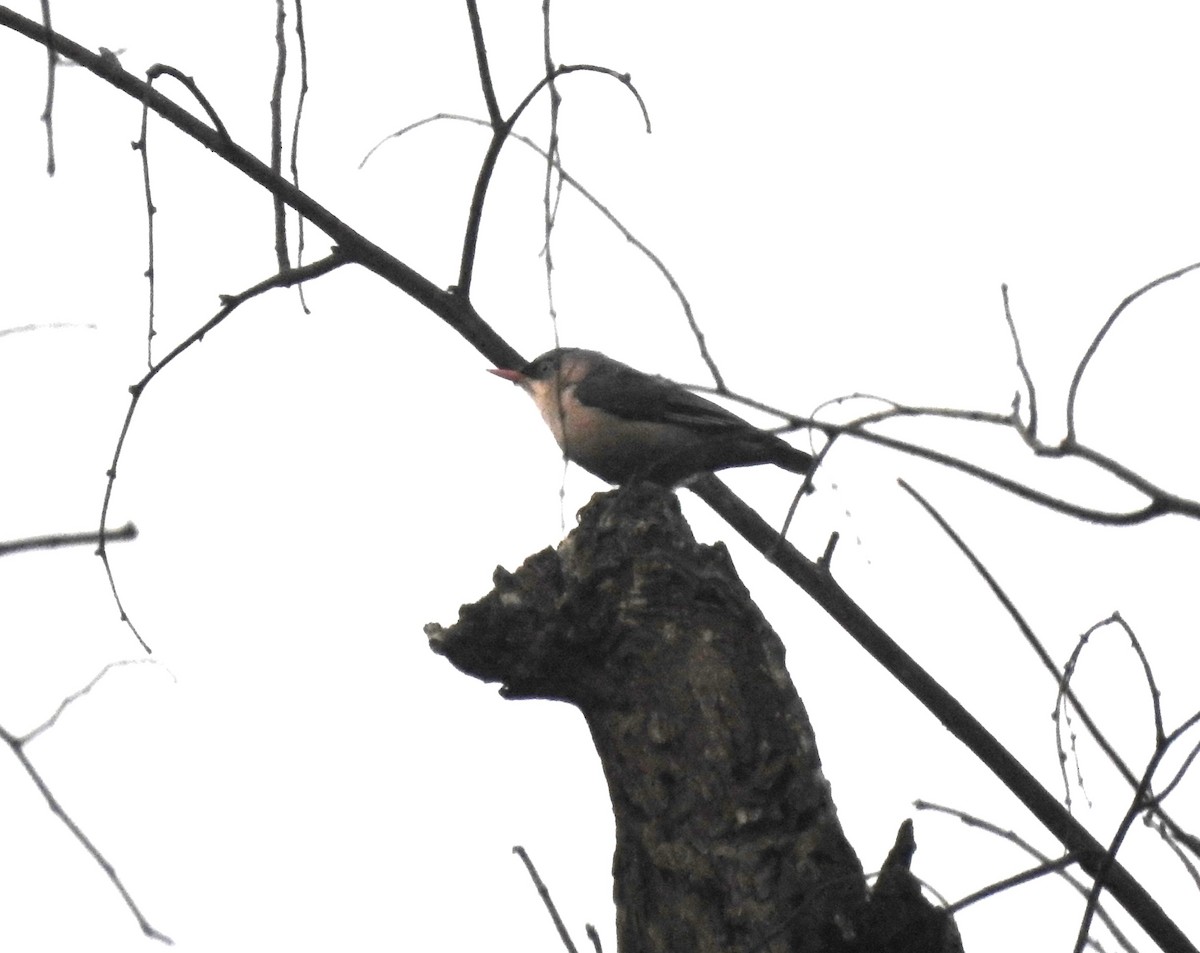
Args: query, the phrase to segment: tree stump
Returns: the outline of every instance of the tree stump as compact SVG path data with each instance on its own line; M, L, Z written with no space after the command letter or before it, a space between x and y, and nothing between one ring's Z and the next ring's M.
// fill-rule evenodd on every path
M579 525L558 548L535 553L514 574L498 567L492 593L463 609L453 627L426 626L432 648L470 676L501 683L504 697L557 699L576 705L586 718L608 782L616 824L614 869L618 946L625 953L824 953L836 951L936 953L961 949L951 921L924 902L914 881L902 891L910 848L889 872L888 904L869 904L862 867L840 828L809 720L784 664L784 648L737 576L725 546L698 546L672 493L645 483L598 495L581 512ZM932 914L940 927L910 929L895 910L896 896L927 920Z

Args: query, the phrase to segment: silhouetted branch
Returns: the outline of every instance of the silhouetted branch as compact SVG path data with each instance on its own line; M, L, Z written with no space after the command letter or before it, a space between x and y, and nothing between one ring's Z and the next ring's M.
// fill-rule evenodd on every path
M1084 898L1088 897L1089 887L1067 870L1066 866L1075 862L1073 855L1067 854L1055 860L1037 849L1013 831L1004 829L960 810L918 799L914 804L915 809L942 813L958 818L964 825L981 829L1013 844L1041 862L1036 869L1058 867L1055 872ZM1099 907L1096 914L1109 930L1117 943L1129 953L1136 953L1136 948L1120 929L1104 908ZM955 909L982 898L972 895L951 905Z
M304 28L302 0L295 0L297 46L300 59L300 68L299 87L292 133L290 156L291 183L298 189L300 184L298 166L299 141L303 112L308 92L308 69L307 44ZM303 264L305 245L305 220L303 216L297 216L297 245L296 262L298 266ZM297 288L301 306L305 314L311 313L305 299L304 284L300 283Z
M720 394L727 392L724 380L708 348L705 336L697 321L690 303L681 286L663 260L631 231L622 222L606 205L565 169L556 156L554 167L561 181L569 185L592 206L632 245L659 271L679 301L692 334L698 345L701 357L707 365L716 385L714 392ZM436 121L449 120L490 128L487 121L475 117L451 113L438 113L412 123L385 137L373 146L360 162L359 169L363 168L367 162L384 143L400 137L413 130ZM551 154L530 138L514 131L509 133L509 137L523 144L549 162Z
M36 738L53 724L68 705L91 689L113 666L131 663L127 661L109 664L84 687L64 700L54 714L40 726L21 738L0 726L0 738L9 748L35 784L51 811L60 820L100 867L118 892L137 921L145 936L173 946L173 941L150 924L117 874L113 866L61 805L29 758L25 750L26 744Z
M95 545L103 540L112 541L128 541L136 538L138 533L136 526L130 521L123 526L106 533L92 532L48 535L4 542L0 542L0 556L35 550L60 548L68 546Z
M284 0L276 0L275 36L276 50L276 60L272 93L270 100L270 169L277 176L282 174L283 132L282 100L287 61L287 47L285 31L286 13ZM286 206L277 194L273 199L275 246L277 264L281 272L290 268L290 259L287 247Z
M1112 892L1110 879L1118 867L1117 854L1133 822L1153 801L1149 796L1154 773L1171 746L1196 724L1200 724L1200 712L1196 712L1168 736L1160 740L1148 762L1142 778L1097 870L1093 871L1093 883L1081 922L1074 953L1081 953L1087 941L1092 919L1096 912L1101 894L1106 888Z
M548 889L545 885L524 848L518 845L513 847L513 853L519 856L526 868L529 875L546 907L564 946L571 953L578 952L558 912Z
M47 176L53 176L56 171L53 126L53 112L57 58L53 43L46 43L47 63L46 99L41 119L45 127L47 146ZM50 5L49 0L40 0L42 23L48 35L53 36Z
M157 210L153 202L150 175L148 139L149 102L143 98L141 125L139 139L131 144L133 149L140 153L143 175L144 195L147 212L148 264L144 274L148 281L148 308L147 367L153 366L153 339L156 335L155 325L155 298L156 286L154 220ZM225 140L229 139L227 131L215 110L192 78L174 67L159 63L146 71L148 89L159 76L168 76L175 79L188 89L204 110L218 134ZM111 60L121 69L114 56Z
M1098 332L1081 359L1074 374L1068 393L1066 408L1067 435L1064 441L1065 446L1074 444L1076 436L1074 410L1077 393L1087 366L1110 329L1125 310L1135 301L1148 292L1165 283L1169 282L1200 268L1200 262L1191 264L1153 280L1127 296L1112 313Z
M493 135L482 162L468 213L458 280L454 290L458 295L469 298L484 204L493 173L502 148L518 120L540 91L560 77L577 72L589 72L598 73L615 78L630 90L641 109L647 132L650 132L650 121L645 104L629 76L606 67L580 64L557 67L541 78L507 118L498 126L493 126Z
M42 723L22 736L18 740L23 746L54 726L66 710L75 702L87 694L111 671L120 667L136 664L153 663L152 659L141 658L119 660L106 664L86 685L69 695L65 697L53 714Z
M336 252L309 265L271 276L236 295L222 296L222 306L213 317L152 366L138 382L130 387L131 399L119 435L110 467L101 511L99 548L98 553L103 562L112 593L120 614L121 621L126 623L147 653L151 650L129 618L122 604L108 557L106 544L107 534L105 528L118 465L135 411L147 387L156 376L178 357L220 324L241 304L271 289L290 286L302 281L319 277L347 263L346 259Z
M1079 861L1081 867L1093 876L1105 871L1111 894L1165 951L1195 953L1196 948L1147 891L1100 844L958 700L948 692L855 603L824 567L811 561L784 540L759 515L743 503L715 476L707 475L695 480L689 487L818 604L919 701L999 779Z
M56 50L111 85L142 103L208 150L273 195L280 195L286 204L323 231L339 249L347 261L354 261L383 278L450 325L455 331L490 360L494 366L509 367L523 366L521 356L479 316L467 299L444 290L340 220L316 200L285 179L273 174L265 163L120 66L115 56L98 54L0 4L0 25L43 45L53 45Z
M1025 428L1029 435L1036 438L1038 419L1038 411L1035 385L1031 375L1025 363L1016 326L1011 313L1008 288L1008 284L1002 284L1001 288L1005 318L1013 343L1016 363L1028 394L1028 410L1029 418ZM1013 406L1013 415L1019 418L1019 395Z

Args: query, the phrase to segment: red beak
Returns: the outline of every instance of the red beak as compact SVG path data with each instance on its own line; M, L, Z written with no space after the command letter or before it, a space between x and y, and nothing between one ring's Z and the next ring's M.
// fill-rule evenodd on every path
M488 372L505 379L515 384L519 384L525 380L525 375L520 371L507 369L489 368Z

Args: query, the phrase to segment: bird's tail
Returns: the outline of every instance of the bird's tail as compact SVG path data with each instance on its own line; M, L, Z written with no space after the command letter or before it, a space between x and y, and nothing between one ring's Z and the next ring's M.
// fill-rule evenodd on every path
M806 474L811 470L813 459L811 455L798 449L780 438L775 436L772 462L785 469L800 474Z

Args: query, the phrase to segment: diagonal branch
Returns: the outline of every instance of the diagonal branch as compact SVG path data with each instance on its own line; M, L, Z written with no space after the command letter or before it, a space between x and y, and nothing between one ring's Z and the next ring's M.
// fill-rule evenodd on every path
M1106 874L1106 888L1163 950L1172 953L1197 953L1195 946L1142 886L1105 849L961 703L926 672L839 585L825 566L812 562L787 542L761 517L711 474L695 479L689 487L818 604L1003 782L1093 877Z
M116 58L99 54L0 4L0 25L55 50L141 103L146 102L151 110L286 204L323 231L338 246L343 256L380 276L439 317L497 366L521 366L521 356L480 317L468 301L433 284L430 280L340 220L324 206L285 179L272 173L267 165L243 147L221 135L185 109L121 67Z
M105 874L134 916L144 935L169 945L173 945L171 938L154 928L142 912L111 864L62 806L29 758L25 750L25 742L37 736L37 730L22 739L0 726L0 740L8 745L13 754L32 780L53 814L58 818L84 848ZM88 690L90 685L78 694Z
M1057 666L1016 605L976 554L945 518L919 493L906 482L901 479L900 486L917 501L957 547L993 593L1058 686L1059 699L1066 698L1103 752L1131 787L1136 789L1140 782L1123 758L1099 728L1072 688L1069 679ZM1153 812L1176 838L1183 839L1186 832L1156 804ZM1154 710L1157 725L1156 742L1162 739L1160 708L1156 703ZM1115 621L1111 617L1104 622Z

